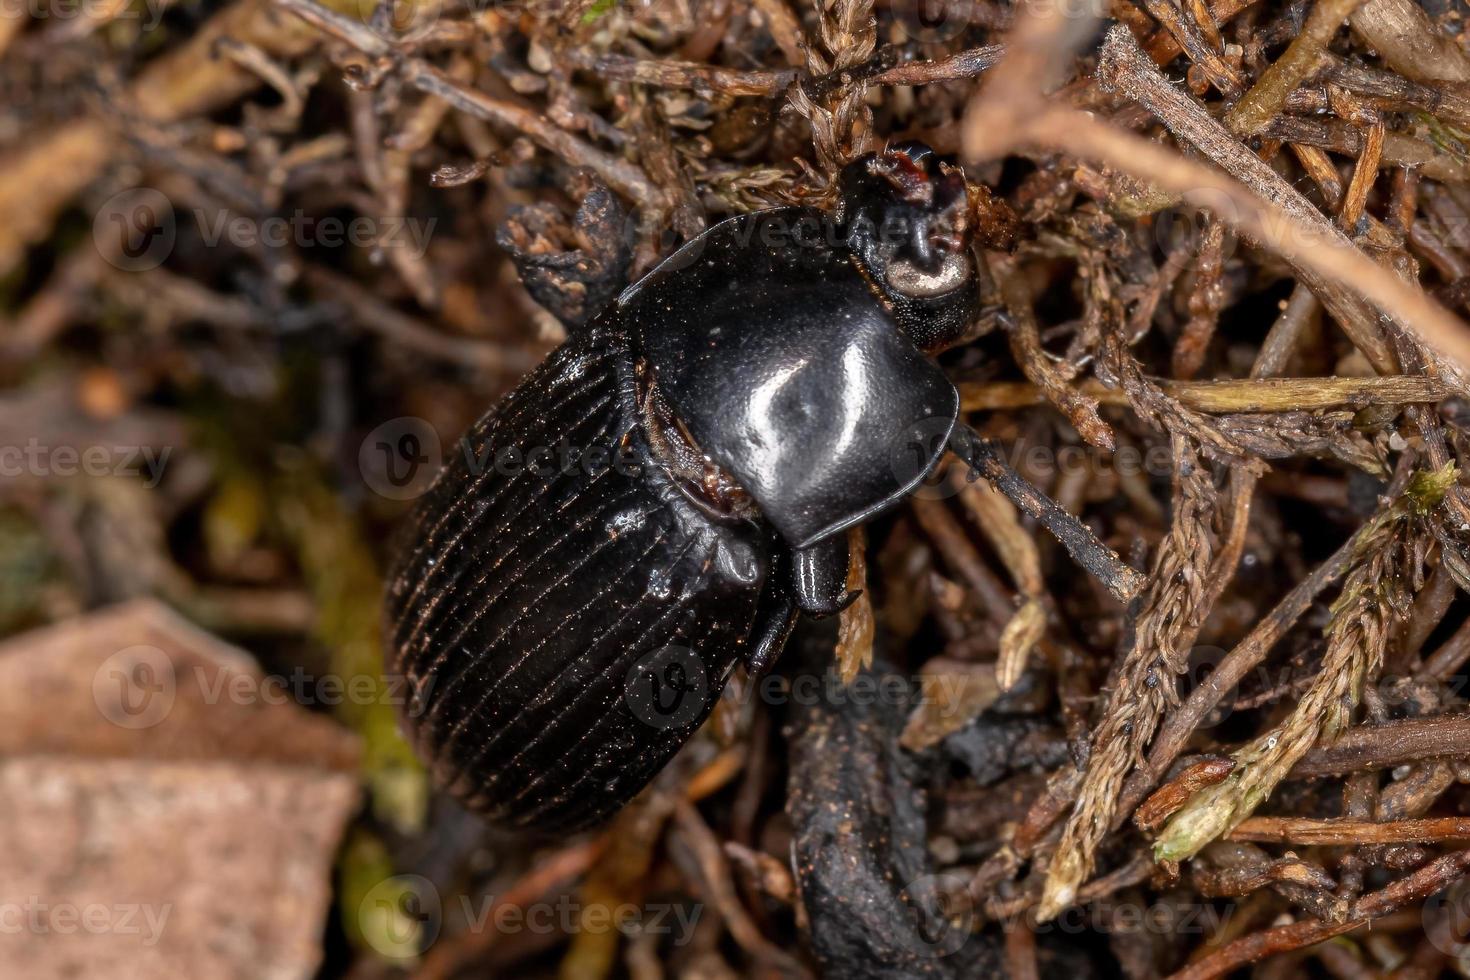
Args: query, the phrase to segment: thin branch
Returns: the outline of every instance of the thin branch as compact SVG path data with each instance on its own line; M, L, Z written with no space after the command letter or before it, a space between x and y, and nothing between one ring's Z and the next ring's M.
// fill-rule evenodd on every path
M598 55L573 48L564 55L573 63L592 72L605 79L628 82L661 88L686 89L703 93L718 93L736 96L773 96L784 90L799 77L796 69L749 71L719 66L671 60L639 58L612 53Z
M1039 491L1010 467L996 448L964 427L958 426L951 442L952 449L979 475L983 476L1012 501L1016 506L1039 522L1059 540L1075 560L1102 583L1119 602L1127 602L1143 588L1144 576L1121 562L1116 554L1096 539L1088 528Z
M1422 376L1396 375L1361 379L1342 377L1251 379L1192 382L1149 379L1187 408L1206 413L1265 413L1319 410L1344 407L1359 408L1375 405L1433 404L1453 396L1455 390L1440 380ZM964 411L1014 409L1046 404L1048 399L1041 387L1025 382L962 382L958 383ZM1120 388L1110 388L1095 380L1076 386L1079 392L1103 405L1128 406L1128 394Z
M401 80L463 112L522 133L539 146L563 158L568 164L591 168L609 185L637 203L655 203L660 208L666 205L666 195L650 181L642 169L600 149L553 124L545 115L507 101L496 99L452 79L422 58L405 57L388 41L363 24L309 0L274 0L276 5L291 12L318 29L370 56L396 60Z
M1226 836L1232 840L1287 844L1301 846L1458 842L1470 841L1470 818L1450 817L1401 820L1382 822L1354 820L1275 817L1251 817L1242 822Z
M873 84L892 85L922 85L936 82L974 78L998 63L1004 54L1003 45L986 45L963 51L940 59L908 62L889 69L875 76L872 80Z
M1288 778L1301 779L1389 769L1409 763L1470 756L1470 717L1463 715L1402 719L1374 725L1361 725L1348 730L1329 743L1314 747L1290 771Z
M1364 0L1317 0L1303 29L1280 58L1270 66L1256 83L1225 116L1225 123L1230 130L1240 136L1248 136L1259 132L1271 118L1279 115L1286 100L1301 83L1321 65L1321 57L1327 45L1346 19L1362 4Z
M1442 333L1444 346L1455 347L1463 363L1470 365L1470 336L1460 322L1392 273L1360 253L1337 227L1258 156L1233 137L1198 104L1174 87L1143 54L1129 33L1114 28L1107 36L1098 70L1099 80L1139 103L1160 119L1175 137L1191 145L1231 175L1227 176L1088 119L1068 128L1057 118L1047 127L1059 143L1082 155L1099 155L1109 163L1182 194L1192 204L1204 208L1283 257L1314 290L1380 374L1397 373L1396 360L1373 314L1358 296L1378 302L1390 313Z
M325 299L342 304L352 313L352 323L389 341L427 356L483 370L518 375L533 369L538 359L534 353L524 348L453 336L431 329L418 319L390 307L353 280L314 264L305 268L305 280Z
M1367 894L1354 903L1349 919L1340 923L1304 920L1245 936L1229 943L1172 975L1168 980L1211 980L1269 956L1306 947L1355 930L1372 920L1442 890L1470 870L1470 850L1446 855L1379 891Z

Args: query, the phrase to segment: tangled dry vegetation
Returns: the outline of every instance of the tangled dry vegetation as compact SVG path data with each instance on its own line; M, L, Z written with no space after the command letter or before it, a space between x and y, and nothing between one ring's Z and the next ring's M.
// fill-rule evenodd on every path
M738 677L709 726L608 830L531 849L498 841L426 786L382 703L343 712L363 737L371 802L342 855L328 971L341 974L636 976L1221 976L1252 963L1258 976L1427 977L1466 968L1462 878L1470 873L1470 726L1463 689L1470 649L1470 496L1464 487L1470 287L1470 71L1460 6L1411 0L1118 0L1110 5L952 0L549 0L529 5L418 0L182 0L84 5L65 18L9 4L0 14L0 442L171 446L167 480L0 481L0 632L138 594L159 595L215 631L244 640L269 666L375 674L381 546L404 504L385 497L364 437L387 419L421 417L448 442L564 335L675 245L723 216L779 203L823 200L835 167L888 138L918 138L961 159L1015 245L980 256L986 314L972 343L946 356L975 424L1013 450L1012 463L1143 572L1125 607L997 493L953 471L866 534L865 599L788 650L782 672L915 678L899 698L772 698ZM566 893L588 908L668 900L704 910L692 933L476 929L450 895L515 910ZM395 871L425 876L444 899L434 941L414 960L387 962L359 908ZM274 217L296 219L284 237L250 236ZM138 186L164 202L139 224ZM329 218L364 240L329 241ZM150 253L159 217L170 247Z

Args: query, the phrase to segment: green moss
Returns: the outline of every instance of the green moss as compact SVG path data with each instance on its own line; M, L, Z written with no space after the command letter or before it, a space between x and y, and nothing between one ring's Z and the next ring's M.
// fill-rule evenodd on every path
M433 923L422 907L424 896L419 893L425 882L416 876L395 875L391 858L381 840L369 832L357 829L350 837L343 849L338 868L341 924L350 942L357 948L394 961L412 960L433 937L424 933Z
M1419 516L1426 515L1439 505L1458 478L1458 469L1452 464L1448 463L1437 471L1426 470L1415 472L1406 489L1404 498L1413 512Z
M595 0L597 1L582 14L581 23L585 25L592 24L613 10L615 6L615 0Z
M0 636L17 632L42 622L45 595L51 590L60 587L60 569L42 531L22 512L7 508L0 511L0 561Z
M409 834L421 828L427 801L427 778L399 731L393 696L397 691L382 679L380 616L382 582L361 528L305 456L294 454L285 460L271 491L275 510L290 538L317 611L313 635L329 651L331 672L349 693L337 709L338 716L364 739L364 774L371 789L374 814Z

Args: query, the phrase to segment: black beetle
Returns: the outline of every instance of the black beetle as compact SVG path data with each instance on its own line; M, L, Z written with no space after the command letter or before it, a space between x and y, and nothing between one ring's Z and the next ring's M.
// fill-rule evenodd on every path
M704 720L737 664L759 673L778 655L799 614L829 616L847 605L848 529L902 500L952 447L976 464L982 443L958 422L957 390L928 356L959 341L977 313L969 192L962 172L920 144L906 143L854 160L840 174L838 203L831 212L805 207L778 208L727 219L685 245L574 334L497 406L477 422L413 513L411 533L390 575L386 616L391 666L420 694L405 723L439 782L493 823L559 832L606 818L647 784Z

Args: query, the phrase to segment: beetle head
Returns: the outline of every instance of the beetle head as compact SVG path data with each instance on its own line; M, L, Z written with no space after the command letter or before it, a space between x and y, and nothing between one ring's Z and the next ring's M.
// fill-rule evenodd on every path
M855 159L841 171L839 218L848 244L858 258L874 288L890 306L903 329L919 347L932 352L954 344L964 333L975 307L975 272L971 250L973 214L965 176L958 166L940 159L929 146L910 140Z

